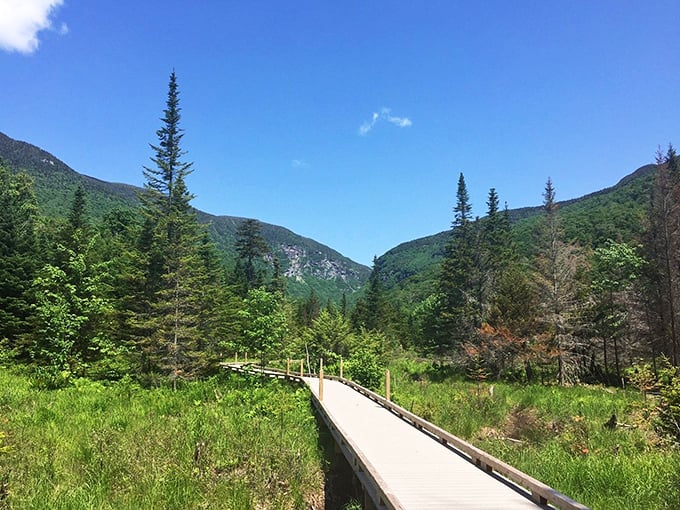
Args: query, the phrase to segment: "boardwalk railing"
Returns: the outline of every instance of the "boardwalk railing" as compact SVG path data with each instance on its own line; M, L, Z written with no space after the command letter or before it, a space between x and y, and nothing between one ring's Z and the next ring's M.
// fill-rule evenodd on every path
M528 497L538 505L554 507L563 510L590 510L586 506L575 501L551 487L485 452L409 411L380 395L345 378L328 375L323 378L341 382L388 410L403 420L408 422L421 431L429 435L450 449L463 455L479 468L490 474L497 474L526 491ZM382 491L379 473L375 472L368 461L353 445L350 437L346 437L330 417L321 400L312 392L313 401L329 429L362 483L366 487L374 487L373 499L377 504L388 505L392 508L401 508L390 503L390 495ZM272 368L263 369L251 364L247 365L231 363L221 363L225 368L242 373L258 373L286 380L305 383L305 378L317 378L317 374L294 375L288 371Z

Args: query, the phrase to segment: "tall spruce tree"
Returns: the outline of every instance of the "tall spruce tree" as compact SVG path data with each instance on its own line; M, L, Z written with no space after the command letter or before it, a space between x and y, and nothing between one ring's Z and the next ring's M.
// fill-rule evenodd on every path
M150 145L155 155L150 159L156 167L144 167L145 187L141 200L145 224L142 234L144 286L147 290L146 296L149 301L146 307L145 336L141 340L144 369L150 372L158 371L168 376L175 389L178 380L191 378L206 371L207 354L202 347L200 323L206 320L206 285L212 284L201 251L205 238L190 203L194 197L187 189L186 178L192 171L192 163L183 161L184 151L180 148L184 132L180 127L179 94L174 70L170 76L167 99L161 128L157 131L158 145Z
M480 324L481 319L477 299L477 293L479 288L478 239L477 222L473 222L471 216L471 206L464 177L461 172L458 181L453 223L450 240L447 245L441 267L438 288L440 294L438 320L438 337L436 349L442 351L455 347L469 338Z

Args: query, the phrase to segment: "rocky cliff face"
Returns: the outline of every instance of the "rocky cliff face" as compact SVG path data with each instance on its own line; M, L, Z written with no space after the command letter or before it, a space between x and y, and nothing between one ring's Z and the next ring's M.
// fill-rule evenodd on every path
M305 248L295 245L282 245L278 247L288 260L288 267L285 272L286 277L294 279L298 282L303 282L306 274L325 280L338 280L347 283L364 278L366 274L362 274L343 261L336 259L331 259L326 255L320 251L316 251L310 256Z

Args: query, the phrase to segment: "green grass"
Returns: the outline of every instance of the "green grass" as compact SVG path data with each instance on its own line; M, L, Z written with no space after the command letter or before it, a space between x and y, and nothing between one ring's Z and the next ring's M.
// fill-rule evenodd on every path
M652 427L654 400L644 400L639 392L632 390L618 390L596 386L565 387L534 385L526 386L487 382L480 385L462 380L424 363L398 362L391 367L393 397L399 404L573 498L594 509L680 509L680 449L656 435ZM619 425L612 431L603 426L615 412Z
M84 380L69 388L53 391L35 390L27 378L0 368L0 508L99 509L174 509L207 508L244 509L257 508L288 509L307 508L323 501L323 460L316 423L306 390L278 382L256 378L230 377L188 384L176 392L163 388L146 390L128 381L108 386Z

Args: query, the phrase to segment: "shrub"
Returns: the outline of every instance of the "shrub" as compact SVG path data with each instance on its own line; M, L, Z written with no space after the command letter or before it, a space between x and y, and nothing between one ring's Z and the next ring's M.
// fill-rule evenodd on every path
M660 397L658 407L657 427L662 432L673 438L680 443L680 367L669 366L659 371L659 385Z
M352 354L345 365L346 372L350 379L367 388L372 389L376 389L380 386L383 372L379 362L378 356L372 351L366 348L357 348Z

